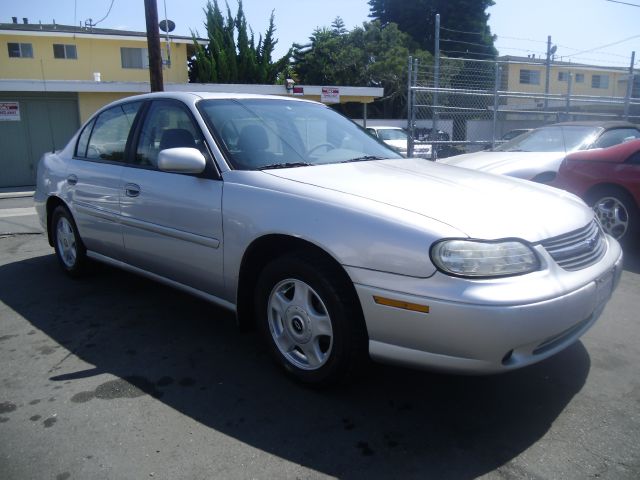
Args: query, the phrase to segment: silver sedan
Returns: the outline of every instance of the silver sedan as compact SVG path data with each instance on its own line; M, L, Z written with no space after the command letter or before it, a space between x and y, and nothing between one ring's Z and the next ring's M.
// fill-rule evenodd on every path
M113 103L97 112L60 152L45 155L39 164L36 207L62 268L72 276L79 276L96 259L189 292L233 311L242 325L259 327L275 360L299 381L323 385L351 378L369 359L457 372L494 373L515 369L542 360L572 344L594 324L614 290L621 272L622 253L617 241L604 234L592 211L574 195L533 183L415 159L405 159L347 119L321 104L292 98L204 93L170 93L138 96Z

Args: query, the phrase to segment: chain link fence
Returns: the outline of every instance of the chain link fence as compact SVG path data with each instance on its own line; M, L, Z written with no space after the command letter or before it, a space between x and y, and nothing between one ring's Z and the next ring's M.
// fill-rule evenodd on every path
M434 64L422 65L410 56L408 70L408 128L410 135L410 154L416 144L431 144L434 157L445 157L496 146L506 134L562 121L599 120L625 120L640 124L640 98L636 98L640 78L612 69L611 80L607 75L607 88L604 88L604 75L587 74L584 66L553 64L553 88L548 88L547 71L543 62L529 62L489 61L442 57ZM606 95L599 96L580 94L585 89L585 76L589 77L588 86L593 87L595 80L591 76L597 76Z

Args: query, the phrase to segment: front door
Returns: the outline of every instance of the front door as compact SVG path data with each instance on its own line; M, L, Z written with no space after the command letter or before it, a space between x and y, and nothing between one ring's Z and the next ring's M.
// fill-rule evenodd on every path
M201 132L187 107L178 101L163 99L152 102L141 126L134 158L123 170L120 195L121 218L127 263L144 270L216 296L222 296L222 217L221 208L223 183L214 172L212 161ZM156 167L159 150L175 147L192 147L200 149L207 159L208 167L203 174L197 175L163 172Z

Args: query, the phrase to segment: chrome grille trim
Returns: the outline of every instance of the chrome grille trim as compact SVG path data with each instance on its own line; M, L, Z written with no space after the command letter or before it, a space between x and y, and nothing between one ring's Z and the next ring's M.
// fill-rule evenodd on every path
M582 269L595 264L604 254L606 250L606 240L602 230L596 220L592 220L589 224L582 228L562 235L545 240L541 244L561 268L570 271L574 271Z

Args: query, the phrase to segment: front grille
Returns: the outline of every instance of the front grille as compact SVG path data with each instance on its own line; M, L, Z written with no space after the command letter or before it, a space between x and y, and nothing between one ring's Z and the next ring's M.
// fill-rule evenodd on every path
M602 230L597 222L594 220L583 228L544 241L540 243L547 251L560 267L566 270L573 271L579 270L594 264L604 255L606 248L606 241Z

